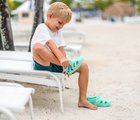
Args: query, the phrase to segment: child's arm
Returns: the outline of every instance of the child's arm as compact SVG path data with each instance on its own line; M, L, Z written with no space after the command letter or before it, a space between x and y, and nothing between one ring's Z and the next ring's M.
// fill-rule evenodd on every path
M66 57L66 53L65 52L64 47L60 47L58 48L62 54ZM63 73L64 72L66 76L67 74L69 79L70 76L64 68L63 69Z
M58 48L62 54L66 57L66 53L65 52L64 47L60 47Z
M62 54L59 49L58 49L56 45L52 40L48 40L46 43L55 56L57 57L60 62L60 63L65 69L69 64L70 66L70 63L68 59L63 55L63 51Z

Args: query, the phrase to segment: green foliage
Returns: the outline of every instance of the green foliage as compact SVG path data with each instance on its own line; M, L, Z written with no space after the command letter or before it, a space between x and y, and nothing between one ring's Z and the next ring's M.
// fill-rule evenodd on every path
M9 0L6 2L8 2L9 12L13 11L12 10L13 5L14 7L14 2L13 2Z
M71 6L73 2L73 0L59 0L62 2L66 4L67 6L71 8Z
M51 0L49 4L52 4L54 2L62 2L66 4L70 9L71 7L71 6L74 0Z
M140 13L140 1L137 7L137 9Z
M52 0L48 3L51 4L55 2L56 2L56 0ZM57 0L57 2L58 2L58 1Z
M94 4L95 8L95 9L102 10L106 7L106 2L101 0L96 0Z
M103 10L107 7L111 5L112 3L120 1L124 2L128 2L132 4L134 6L138 4L138 1L136 0L92 0L93 4L93 9ZM80 0L83 1L88 1L86 0ZM139 1L140 3L140 0Z
M103 0L96 0L94 4L94 8L99 10L103 10L107 7L111 5L114 1L112 0L105 0L107 1Z
M13 10L14 10L24 2L12 1L8 0L9 13L10 12Z
M76 8L81 9L82 9L82 7L80 3L81 2L77 2L76 4Z
M137 1L135 0L118 0L121 1L126 2L130 2L135 4Z

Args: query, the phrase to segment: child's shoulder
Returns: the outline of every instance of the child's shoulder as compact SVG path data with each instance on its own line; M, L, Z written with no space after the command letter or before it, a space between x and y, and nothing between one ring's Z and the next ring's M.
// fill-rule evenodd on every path
M43 30L48 31L48 27L43 23L40 23L37 27L37 28L40 32L40 29L42 31Z
M43 28L41 27L45 28L47 26L43 23L41 23L36 27Z

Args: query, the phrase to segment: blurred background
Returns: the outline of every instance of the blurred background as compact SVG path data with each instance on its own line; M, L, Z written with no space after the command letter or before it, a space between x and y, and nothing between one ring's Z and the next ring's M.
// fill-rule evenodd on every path
M138 17L140 14L139 15L140 9L140 0L44 0L44 4L43 8L44 18L46 21L46 13L51 3L60 1L63 2L69 6L73 12L73 21L80 22L85 18L94 18L96 17L105 20L109 20L113 22L116 21L125 21L140 22L140 18ZM13 20L17 20L20 23L32 23L33 21L33 11L35 7L34 6L34 0L8 0L8 4L10 13Z
M43 18L42 22L46 21L46 17L47 11L51 3L60 1L63 2L69 6L73 13L72 19L70 23L71 23L69 26L69 24L64 27L65 28L64 30L66 31L63 31L66 42L71 41L71 37L75 35L76 36L82 36L84 40L85 38L89 40L88 35L89 32L84 30L89 26L85 25L86 27L82 29L79 26L83 24L88 23L91 25L90 28L94 24L103 24L109 22L113 24L118 23L140 24L140 0L44 0L42 11L43 11ZM9 13L10 13L11 18L12 30L13 34L14 42L20 42L22 37L22 42L27 42L31 39L33 27L35 20L34 16L36 12L35 7L35 0L8 0ZM69 30L77 30L78 33L70 33L71 31ZM72 39L74 39L72 43L75 43L75 37ZM87 36L83 35L84 34L80 32L84 32ZM68 33L64 33L64 32L68 32Z

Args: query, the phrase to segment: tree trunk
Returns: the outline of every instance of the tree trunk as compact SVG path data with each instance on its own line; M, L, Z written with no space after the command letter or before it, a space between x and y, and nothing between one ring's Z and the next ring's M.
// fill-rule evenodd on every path
M3 50L3 43L2 43L1 32L0 32L0 50ZM1 30L0 30L1 31Z
M4 44L0 46L3 46L3 50L14 50L13 40L13 36L11 26L10 16L8 7L7 0L0 0L0 22L1 36L2 42L0 42L0 44L2 43Z
M29 51L30 53L31 49L31 41L36 28L38 25L38 24L42 23L43 13L43 6L44 0L35 0L35 10L34 21L32 29L32 32L30 40L28 52Z

